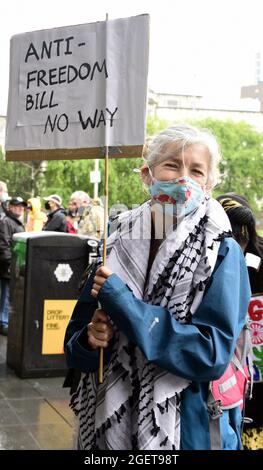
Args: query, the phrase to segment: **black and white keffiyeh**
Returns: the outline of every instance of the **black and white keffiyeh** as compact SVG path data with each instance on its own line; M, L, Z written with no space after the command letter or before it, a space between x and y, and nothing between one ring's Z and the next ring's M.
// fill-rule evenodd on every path
M149 362L139 348L128 340L122 332L116 330L114 346L109 364L104 367L104 384L98 384L98 372L83 376L77 392L72 396L71 405L79 419L79 449L171 450L180 449L180 419L179 408L180 392L190 384L188 380L174 375ZM167 308L172 316L181 323L190 323L193 315L202 299L206 285L215 266L220 242L230 230L229 221L221 205L213 199L207 197L195 212L190 214L179 223L176 229L172 228L160 246L151 268L146 288L145 286L151 238L151 206L149 201L141 206L120 216L118 229L109 237L107 266L127 284L137 298L142 299L147 303Z

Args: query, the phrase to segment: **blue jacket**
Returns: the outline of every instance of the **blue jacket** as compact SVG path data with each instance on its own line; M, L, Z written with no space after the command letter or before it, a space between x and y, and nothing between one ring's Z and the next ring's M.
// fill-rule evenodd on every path
M186 449L210 449L208 414L206 410L208 383L222 376L233 355L236 341L244 324L250 296L249 280L243 254L239 246L233 239L227 238L221 244L216 265L202 301L192 318L191 324L181 324L173 318L166 308L150 305L136 298L128 287L114 273L109 277L99 292L98 299L102 307L128 338L139 346L148 360L177 375L191 380L192 384L183 394L181 409L181 448ZM89 350L83 339L86 335L86 328L97 306L97 300L90 296L90 290L93 282L94 272L86 285L75 308L66 333L65 348L68 365L84 372L90 372L98 369L99 351ZM222 440L225 448L235 449L241 447L237 428L240 423L239 409L224 414L222 420ZM111 347L105 349L105 361L109 360ZM158 326L150 328L158 316ZM233 422L229 428L231 418Z

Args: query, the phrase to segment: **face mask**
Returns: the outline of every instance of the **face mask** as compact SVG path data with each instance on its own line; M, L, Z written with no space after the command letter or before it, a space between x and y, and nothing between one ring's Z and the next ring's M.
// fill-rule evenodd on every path
M201 187L198 183L191 178L186 176L184 176L177 179L166 181L156 180L154 177L152 183L149 188L149 191L154 201L158 202L162 207L165 212L175 215L187 215L197 208L204 199L205 193L204 194L205 187Z
M45 208L46 210L50 210L50 205L48 201L46 202L45 203Z

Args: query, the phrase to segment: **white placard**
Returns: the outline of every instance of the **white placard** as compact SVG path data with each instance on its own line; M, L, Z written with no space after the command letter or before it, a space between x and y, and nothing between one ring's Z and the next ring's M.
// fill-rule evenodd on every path
M145 128L149 42L149 15L141 15L134 17L32 32L16 35L11 40L9 100L8 107L6 144L7 158L10 151L65 149L80 149L107 146L117 147L144 145Z

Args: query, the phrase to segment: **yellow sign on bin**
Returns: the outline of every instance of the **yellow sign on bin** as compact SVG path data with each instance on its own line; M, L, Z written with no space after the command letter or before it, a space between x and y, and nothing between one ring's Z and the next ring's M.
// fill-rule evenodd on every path
M78 300L44 300L43 325L42 352L43 355L50 354L63 354L64 352L63 345L66 328L68 324L75 306Z

